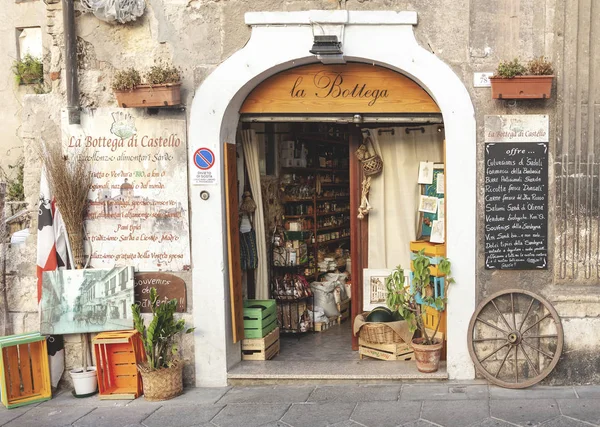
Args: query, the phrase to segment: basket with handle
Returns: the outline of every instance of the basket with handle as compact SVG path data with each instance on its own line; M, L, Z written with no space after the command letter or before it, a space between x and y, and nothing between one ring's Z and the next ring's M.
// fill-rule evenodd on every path
M374 322L368 322L361 326L359 333L359 337L364 340L372 343L383 344L399 343L403 341L401 337L388 325L386 323ZM368 311L362 314L366 318Z
M364 176L371 176L379 174L382 170L383 166L383 161L381 157L375 150L371 137L367 136L364 140L363 143L359 149L363 154L362 158L359 156L362 165Z

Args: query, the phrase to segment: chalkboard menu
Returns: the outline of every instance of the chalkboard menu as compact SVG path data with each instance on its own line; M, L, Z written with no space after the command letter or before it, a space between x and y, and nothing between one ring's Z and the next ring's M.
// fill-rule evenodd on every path
M485 143L485 269L505 269L522 270L547 268L548 246L547 241L548 183L548 143Z

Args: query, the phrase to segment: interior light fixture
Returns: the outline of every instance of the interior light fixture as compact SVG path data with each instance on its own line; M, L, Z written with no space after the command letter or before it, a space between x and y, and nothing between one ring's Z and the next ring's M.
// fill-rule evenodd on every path
M343 56L341 45L341 43L336 35L314 35L313 45L309 52L317 56L318 59L324 64L342 64L346 62Z

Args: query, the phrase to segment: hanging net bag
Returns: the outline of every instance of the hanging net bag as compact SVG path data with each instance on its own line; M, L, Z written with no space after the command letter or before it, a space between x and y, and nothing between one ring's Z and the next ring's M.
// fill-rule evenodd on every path
M126 23L135 20L143 15L145 8L145 0L81 0L81 4L85 12L91 12L98 18L107 22L113 22Z

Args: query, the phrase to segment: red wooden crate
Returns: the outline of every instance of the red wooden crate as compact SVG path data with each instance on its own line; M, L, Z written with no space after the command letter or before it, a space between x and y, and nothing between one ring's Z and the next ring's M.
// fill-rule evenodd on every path
M133 399L138 397L143 393L141 376L136 365L146 360L145 354L139 333L134 330L99 333L93 340L96 359L99 394L100 399Z

